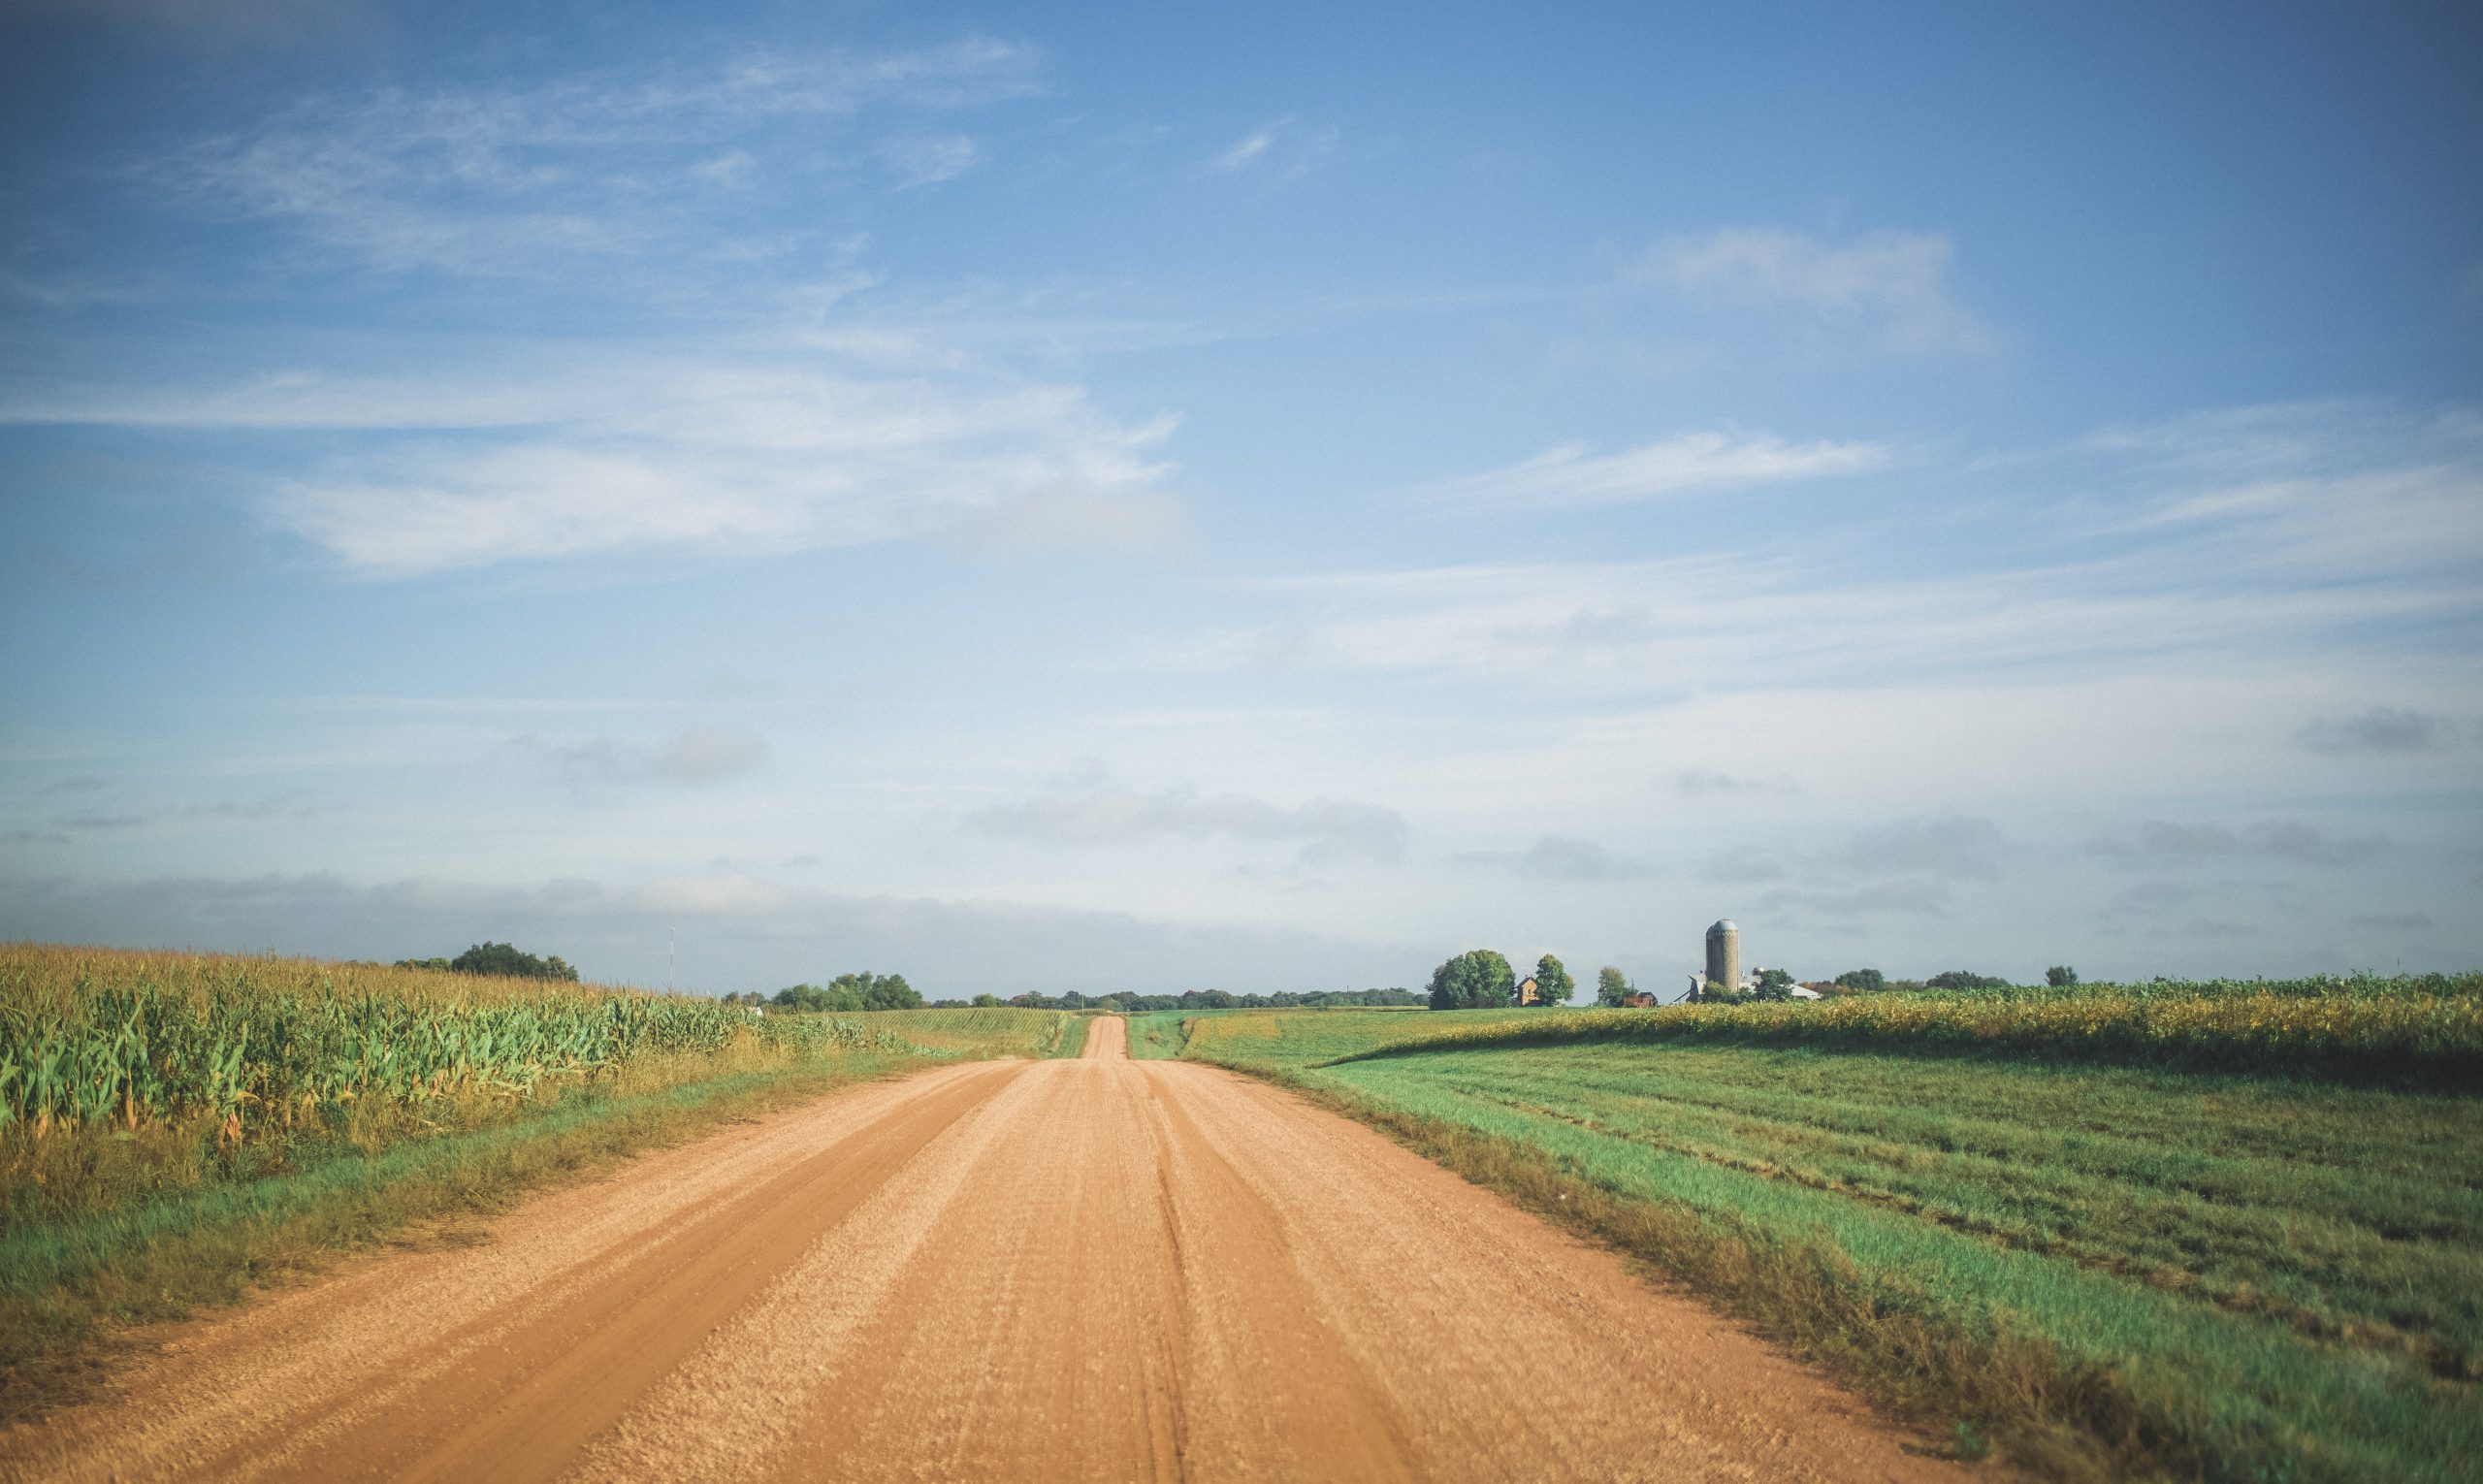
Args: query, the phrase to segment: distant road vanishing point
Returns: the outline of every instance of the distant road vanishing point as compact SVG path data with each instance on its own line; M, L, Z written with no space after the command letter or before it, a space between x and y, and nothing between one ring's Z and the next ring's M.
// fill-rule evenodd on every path
M1370 1131L1243 1077L1193 1063L1129 1060L1120 1020L1098 1018L1080 1060L963 1063L859 1087L651 1156L497 1220L482 1243L388 1254L190 1327L99 1400L7 1438L0 1474L37 1478L1016 1480L1197 1479L1923 1479L1957 1475L1822 1381L1694 1305L1635 1280L1615 1255L1581 1244Z

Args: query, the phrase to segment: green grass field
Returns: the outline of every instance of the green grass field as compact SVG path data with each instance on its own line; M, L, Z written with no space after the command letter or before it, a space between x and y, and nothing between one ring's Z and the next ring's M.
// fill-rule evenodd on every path
M307 1270L417 1224L483 1212L604 1162L849 1083L951 1058L1077 1055L1086 1021L1067 1013L1005 1008L758 1016L704 999L364 965L0 945L0 1422L75 1396L119 1331L230 1301L275 1274Z
M2201 1069L2215 1049L2193 1041L2161 1066L2149 1039L2039 1054L1955 1042L1952 1005L1909 1012L1891 996L1863 1037L1842 1042L1816 1026L1783 1029L1784 1007L1703 1008L1720 1022L1701 1031L1665 1030L1646 1012L1479 1012L1400 1016L1262 1013L1195 1019L1184 1052L1289 1081L1580 1230L1617 1243L1978 1451L1987 1443L2054 1475L2283 1480L2467 1478L2483 1442L2483 1087L2443 1085L2431 1064L2392 1083L2364 1053L2344 1055L2328 1078L2315 1055L2286 1054L2283 1072ZM2323 1034L2368 1039L2427 1016L2366 987L2322 1003L2365 1005L2368 1023L2328 1016ZM2179 1024L2231 1023L2221 1009L2182 1003L2261 993L2143 994ZM2080 998L2119 1005L2133 994L2090 989L2039 1004L2038 1019ZM2266 1029L2244 1022L2242 1062L2266 1066ZM1934 1029L1914 1046L1886 1032L1909 1014ZM2442 1056L2471 1049L2454 1036L2427 1044Z

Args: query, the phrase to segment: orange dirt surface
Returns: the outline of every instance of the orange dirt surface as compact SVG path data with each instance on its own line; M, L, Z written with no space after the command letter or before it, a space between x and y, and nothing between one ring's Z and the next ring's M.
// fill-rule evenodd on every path
M15 1478L768 1480L1522 1479L1912 1480L1959 1475L1804 1370L1693 1304L1636 1281L1613 1254L1579 1243L1370 1131L1237 1075L1194 1064L1128 1060L1121 1021L1099 1017L1078 1060L958 1064L855 1089L631 1163L610 1178L544 1197L494 1224L480 1245L388 1254L177 1332L100 1401L0 1436L0 1473Z

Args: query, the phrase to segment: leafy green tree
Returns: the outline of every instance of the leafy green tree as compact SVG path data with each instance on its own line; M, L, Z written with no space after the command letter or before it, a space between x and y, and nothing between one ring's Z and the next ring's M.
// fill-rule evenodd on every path
M453 971L480 975L571 982L579 981L579 973L557 955L542 958L517 950L508 943L485 943L473 946L450 961L448 967Z
M1864 968L1847 971L1837 976L1834 982L1858 992L1879 992L1886 987L1886 982L1881 970Z
M1789 971L1778 969L1761 969L1752 991L1752 998L1764 1001L1786 1001L1790 999L1793 981Z
M984 1008L997 1008L1002 1006L1003 1002L997 995L984 991L974 996L972 1002L975 1007Z
M2073 966L2057 965L2046 969L2046 984L2053 987L2062 987L2073 986L2079 984L2079 975Z
M1632 988L1620 968L1607 965L1598 970L1597 980L1596 1000L1599 1005L1610 1007L1621 1007Z
M1534 975L1538 988L1538 1006L1548 1008L1565 1006L1575 991L1575 982L1564 963L1554 954L1547 952L1539 958Z
M1470 951L1452 958L1436 968L1431 982L1429 1002L1432 1009L1446 1010L1505 1007L1510 1003L1515 991L1515 975L1504 955L1487 949Z
M799 1011L845 1013L917 1009L923 1007L923 997L907 983L902 975L880 975L867 971L840 974L824 987L803 984L779 991L773 1003Z
M1926 987L1942 989L1962 990L2006 987L2009 982L2004 978L1983 975L1970 971L1944 971L1926 981Z

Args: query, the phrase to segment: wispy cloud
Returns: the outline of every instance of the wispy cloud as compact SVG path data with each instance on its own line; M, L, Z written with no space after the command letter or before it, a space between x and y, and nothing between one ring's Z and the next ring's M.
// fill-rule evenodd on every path
M1895 460L1894 450L1885 444L1853 442L1793 443L1766 435L1744 436L1711 432L1688 434L1612 453L1596 454L1577 443L1556 446L1520 463L1449 483L1441 489L1452 498L1529 506L1596 506L1681 495L1865 472L1886 467Z
M1686 797L1725 796L1747 794L1790 794L1799 790L1792 778L1782 775L1757 776L1729 773L1712 768L1701 767L1679 771L1664 782L1672 791Z
M2331 835L2307 824L2276 822L2255 823L2238 829L2220 824L2158 821L2149 821L2093 837L2086 847L2092 855L2125 866L2144 868L2165 862L2225 858L2277 860L2335 868L2370 858L2389 848L2388 837L2375 833Z
M1031 490L1021 497L989 505L964 528L970 538L997 549L1012 550L1062 547L1095 551L1136 553L1174 551L1191 544L1192 532L1184 503L1172 494L1141 488L1115 489L1090 485L1057 485Z
M1352 858L1391 863L1403 859L1411 831L1396 811L1370 803L1322 798L1288 807L1239 793L1204 794L1184 790L1145 792L1120 787L1099 786L985 807L965 815L965 826L983 834L1057 845L1093 846L1131 844L1158 838L1222 836L1245 841L1298 843L1306 861Z
M2313 718L2293 734L2296 745L2328 756L2374 755L2379 756L2432 753L2453 748L2461 739L2461 728L2448 718L2405 708L2373 706L2357 713Z
M1762 893L1757 905L1770 915L1806 911L1836 919L1864 919L1892 916L1947 917L1951 894L1944 882L1916 880L1887 882L1846 888L1781 888Z
M1336 156L1341 137L1335 127L1306 127L1293 115L1284 115L1249 131L1209 159L1205 168L1209 173L1226 175L1252 174L1269 180L1287 180L1306 175Z
M880 147L881 157L896 177L899 188L910 189L948 181L967 173L983 161L983 149L974 139L961 136L925 137L910 136L884 141Z
M511 738L502 748L508 754L542 767L572 792L588 796L621 785L649 784L693 787L720 783L755 774L764 767L772 753L764 737L742 726L709 725L687 727L653 745L629 743L602 736L552 742L532 734Z
M1950 878L1987 879L1999 875L2007 845L1996 823L1991 820L1955 814L1902 822L1858 830L1848 840L1844 859L1855 868L1890 875L1912 873Z
M234 387L47 390L0 403L2 421L297 432L350 430L398 435L324 470L282 477L265 506L274 520L366 577L396 578L507 562L690 549L728 553L857 544L939 531L991 513L1008 538L1126 545L1178 529L1179 507L1152 488L1167 468L1148 455L1173 430L1169 420L1128 425L1094 409L1080 387L1032 381L973 362L893 377L783 346L740 344L700 360L676 349L633 354L614 347L534 350L518 366L370 378L302 375Z
M2007 479L2007 539L1991 554L1952 542L1948 572L1916 574L1902 556L1916 547L1906 532L1856 523L1812 540L1650 560L1505 563L1338 573L1265 584L1297 611L1270 622L1148 640L1129 656L1137 662L1200 670L1285 669L1466 677L1575 694L1842 685L1868 678L2024 674L2028 666L2160 666L2173 655L2273 658L2406 624L2451 625L2483 617L2470 574L2483 558L2483 442L2460 419L2400 420L2394 440L2319 431L2333 420L2320 409L2303 409L2280 435L2321 448L2314 473L2234 482L2223 465L2124 448L2105 468L2075 470L2049 499L2028 493L2022 469L1951 475Z
M1279 130L1291 122L1289 117L1250 132L1218 155L1215 162L1219 168L1230 171L1242 169L1260 160L1274 143Z
M1956 247L1945 234L1883 231L1836 242L1785 229L1744 227L1664 239L1636 268L1638 278L1712 306L1740 306L1786 314L1810 329L1856 336L1886 348L1912 353L1988 351L1997 341L1992 331L1955 300L1951 279Z
M1449 858L1459 864L1491 867L1522 876L1557 882L1586 882L1635 879L1656 873L1647 862L1617 855L1597 842L1577 837L1545 834L1524 850L1459 853Z
M943 47L892 52L760 53L656 72L575 74L524 86L432 90L388 89L309 97L256 126L194 145L153 167L151 178L210 209L291 223L311 242L383 271L424 270L494 276L564 274L577 259L619 261L713 236L696 209L757 168L817 177L834 164L821 152L817 129L879 108L950 111L1038 91L1041 58L1030 47L977 37ZM906 170L962 170L954 140L923 139Z

